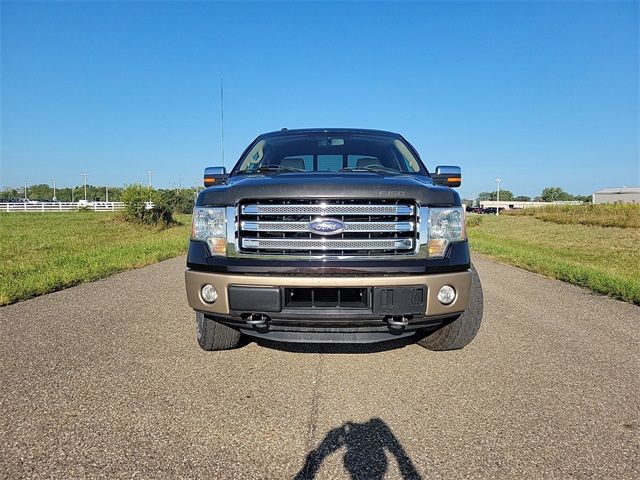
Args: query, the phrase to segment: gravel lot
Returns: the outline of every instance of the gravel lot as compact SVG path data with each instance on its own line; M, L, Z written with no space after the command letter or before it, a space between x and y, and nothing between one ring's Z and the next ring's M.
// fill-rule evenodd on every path
M474 258L485 290L485 319L479 335L469 347L455 352L429 352L413 344L343 347L248 343L234 351L205 353L197 347L193 315L186 302L183 284L184 256L0 309L0 476L7 478L323 478L607 478L639 478L640 465L640 308L482 258Z

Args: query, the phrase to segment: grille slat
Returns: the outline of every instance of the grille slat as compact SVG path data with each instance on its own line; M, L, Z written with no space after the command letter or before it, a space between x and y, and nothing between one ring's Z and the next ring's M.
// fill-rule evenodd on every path
M413 246L413 239L386 239L382 240L354 239L329 239L325 238L319 239L301 239L285 238L283 239L243 238L241 247L244 249L277 249L300 250L380 250L403 249L411 249Z
M358 205L333 204L326 202L314 204L249 204L241 206L241 215L285 215L289 214L298 215L411 215L415 212L413 205L386 205L384 204Z
M414 202L405 200L334 200L293 200L275 199L271 200L249 200L239 203L237 210L237 244L240 254L259 255L288 255L300 258L316 256L363 256L392 257L415 254L417 239L418 210ZM344 231L335 235L320 235L309 229L309 222L331 218L344 222Z
M376 222L372 221L364 222L351 222L346 220L343 215L341 219L345 224L344 232L409 232L414 231L415 227L414 222ZM275 231L282 232L309 232L308 225L308 221L304 222L270 221L243 221L241 225L241 230L259 232L271 232Z

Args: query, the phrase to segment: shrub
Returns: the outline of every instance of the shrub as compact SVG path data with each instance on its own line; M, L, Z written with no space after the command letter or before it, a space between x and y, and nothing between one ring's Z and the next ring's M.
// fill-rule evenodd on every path
M482 217L479 215L467 215L466 218L466 224L467 228L469 228L481 225L482 221Z
M140 184L128 185L122 192L121 200L125 205L121 215L124 220L135 223L164 227L170 226L174 223L171 207L165 203L158 192L149 187ZM153 207L147 208L147 202L153 202Z
M175 213L181 213L188 214L192 213L194 206L194 191L191 189L173 189L169 190L160 190L159 192L162 199L172 210Z

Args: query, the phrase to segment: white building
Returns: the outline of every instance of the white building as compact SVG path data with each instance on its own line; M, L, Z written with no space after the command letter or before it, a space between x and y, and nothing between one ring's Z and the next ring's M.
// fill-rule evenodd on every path
M596 191L592 195L592 204L614 203L618 202L623 203L636 203L640 204L640 187L620 187L616 188L607 188Z

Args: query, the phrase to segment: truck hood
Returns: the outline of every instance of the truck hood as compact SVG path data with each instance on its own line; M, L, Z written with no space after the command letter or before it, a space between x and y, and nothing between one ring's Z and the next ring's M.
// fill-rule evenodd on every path
M338 173L276 173L234 176L229 178L225 184L209 187L202 191L197 198L196 206L231 206L244 199L379 199L409 199L425 205L436 206L461 206L460 197L456 191L448 187L432 185L430 177L413 175L389 175L372 172L342 172Z

